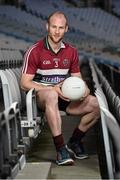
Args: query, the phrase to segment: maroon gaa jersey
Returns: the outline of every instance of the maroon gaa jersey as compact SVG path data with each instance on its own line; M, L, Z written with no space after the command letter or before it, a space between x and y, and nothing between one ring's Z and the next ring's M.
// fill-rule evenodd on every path
M24 57L24 61L22 69L22 73L30 74L35 75L34 80L35 81L47 84L56 84L62 81L66 78L69 73L77 73L80 71L79 66L79 60L78 56L77 49L64 42L61 43L61 47L58 53L54 53L51 48L49 44L48 45L47 37L42 40L39 41L35 44L30 47L26 52Z

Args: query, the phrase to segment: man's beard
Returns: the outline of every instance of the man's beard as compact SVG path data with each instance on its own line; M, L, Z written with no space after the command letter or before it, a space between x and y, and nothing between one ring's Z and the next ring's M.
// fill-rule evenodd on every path
M53 37L49 35L49 38L56 44L60 42L62 42L60 41L64 38L62 37L60 37L56 42L56 38Z

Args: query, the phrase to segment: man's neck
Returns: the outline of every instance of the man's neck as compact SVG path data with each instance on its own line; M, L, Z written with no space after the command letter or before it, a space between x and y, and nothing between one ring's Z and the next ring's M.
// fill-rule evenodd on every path
M48 35L48 42L53 51L56 53L60 50L61 46L61 41L58 43L54 43L49 37Z

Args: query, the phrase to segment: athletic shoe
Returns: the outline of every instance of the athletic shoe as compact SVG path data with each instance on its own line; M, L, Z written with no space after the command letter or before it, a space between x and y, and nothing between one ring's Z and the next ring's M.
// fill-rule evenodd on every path
M71 159L68 151L67 150L65 146L63 146L57 153L57 158L56 163L59 165L73 165L74 162L73 159Z
M84 147L82 142L78 143L80 144L74 142L72 143L69 141L67 145L66 146L66 147L68 151L69 152L73 154L76 159L80 159L80 160L88 158L88 154L85 153Z

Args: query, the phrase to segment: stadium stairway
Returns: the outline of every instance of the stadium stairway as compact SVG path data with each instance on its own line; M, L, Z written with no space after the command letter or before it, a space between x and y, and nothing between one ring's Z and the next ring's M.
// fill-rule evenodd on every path
M90 131L89 131L84 140L85 145L86 149L89 154L89 158L84 160L75 160L75 162L74 166L60 166L56 165L56 151L53 142L51 134L48 126L45 124L44 128L38 138L34 140L34 142L32 146L29 150L26 159L27 163L35 164L34 163L38 164L36 166L40 168L42 168L43 172L45 169L43 170L44 166L44 163L46 163L46 169L48 168L47 163L51 163L50 173L48 177L48 179L101 179L99 167L98 157L96 153L97 151L96 131L96 127L95 127ZM63 127L63 131L65 139L65 142L67 142L69 137L70 137L71 133L76 125L78 123L79 119L76 115L76 117L70 116L62 116ZM36 174L34 172L34 168L30 179L34 179L36 178ZM26 180L26 172L25 174L23 169L23 174L22 178ZM40 174L40 170L38 174L39 179L40 179L42 175ZM28 172L32 170L28 166ZM16 176L20 178L20 175Z
M20 171L19 172L17 176L15 178L16 180L19 179L42 179L46 180L44 179L49 179L49 178L51 175L51 163L49 162L33 162L31 163L26 163L25 168Z

